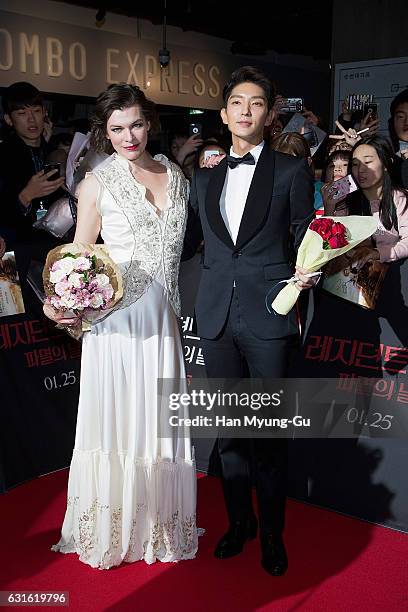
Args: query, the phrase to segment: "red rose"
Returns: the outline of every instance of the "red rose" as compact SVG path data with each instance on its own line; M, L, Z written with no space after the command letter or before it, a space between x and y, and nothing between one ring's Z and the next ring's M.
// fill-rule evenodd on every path
M334 223L332 219L326 218L320 218L322 219L317 219L310 224L309 229L318 233L322 237L325 242L332 234L332 227Z
M332 235L340 235L345 236L347 231L345 227L342 223L336 222L334 222L332 228Z
M348 243L344 236L340 235L334 235L328 239L328 244L331 249L335 249L340 248L347 245Z

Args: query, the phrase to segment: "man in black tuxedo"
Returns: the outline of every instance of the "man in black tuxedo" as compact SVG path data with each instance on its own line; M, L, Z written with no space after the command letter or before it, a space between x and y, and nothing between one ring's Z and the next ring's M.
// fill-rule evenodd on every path
M222 119L232 133L232 152L213 169L198 170L194 175L191 188L191 206L186 241L190 251L203 236L205 247L201 279L195 307L198 331L202 339L205 362L208 378L242 378L245 366L253 378L277 378L286 376L290 353L298 346L298 326L294 309L286 317L270 315L265 306L265 296L276 283L293 275L294 267L291 262L290 231L292 227L294 247L298 247L313 215L313 179L306 161L272 151L263 140L264 126L270 125L273 119L274 88L271 82L263 73L252 67L243 67L234 72L224 90L224 107L221 111ZM222 469L223 489L230 527L215 548L215 557L224 559L240 553L246 540L256 537L257 521L252 506L250 469L254 472L258 502L263 568L272 575L282 575L287 569L287 557L282 537L285 509L287 465L287 439L224 439L218 438L218 446ZM311 287L314 283L305 270L297 269L297 284L300 289Z

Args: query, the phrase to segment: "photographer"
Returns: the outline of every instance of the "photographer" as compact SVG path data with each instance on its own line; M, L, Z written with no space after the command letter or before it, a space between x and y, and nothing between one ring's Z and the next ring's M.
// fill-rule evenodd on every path
M0 192L1 204L0 227L4 228L9 243L20 242L30 243L47 240L47 235L33 229L32 225L41 214L36 214L39 209L46 208L61 194L57 192L64 183L64 177L53 178L57 173L57 169L44 172L44 161L48 152L46 138L50 136L51 125L47 117L40 92L31 83L19 82L7 87L2 101L5 122L10 129L10 133L0 145Z

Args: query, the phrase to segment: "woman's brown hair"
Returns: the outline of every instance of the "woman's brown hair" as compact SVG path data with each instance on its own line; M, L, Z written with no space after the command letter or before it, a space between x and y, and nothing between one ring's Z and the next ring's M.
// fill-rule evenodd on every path
M311 157L311 153L310 148L304 137L300 134L292 132L284 132L277 135L271 140L271 148L279 152L288 154L297 157L306 159Z
M113 111L117 110L121 110L135 106L139 107L145 120L150 123L150 132L157 132L160 128L158 115L155 104L145 96L144 92L137 86L124 83L120 83L111 85L103 92L98 96L91 127L91 147L100 152L111 154L114 150L110 142L106 137L107 122Z

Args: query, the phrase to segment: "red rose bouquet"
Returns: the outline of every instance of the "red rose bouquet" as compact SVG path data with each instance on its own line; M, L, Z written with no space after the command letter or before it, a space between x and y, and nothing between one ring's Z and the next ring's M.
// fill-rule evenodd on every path
M319 271L322 267L332 259L352 249L372 235L377 230L377 221L374 217L364 216L347 216L338 218L326 217L321 217L312 221L307 230L298 251L296 265L305 269L311 273ZM278 294L272 304L273 309L277 314L286 315L295 304L301 291L296 286L296 276L284 281L286 285Z
M323 238L323 249L325 250L341 248L348 245L349 243L347 239L347 229L343 223L337 222L332 218L328 217L322 217L319 219L315 219L309 226L309 230L316 232Z

